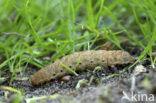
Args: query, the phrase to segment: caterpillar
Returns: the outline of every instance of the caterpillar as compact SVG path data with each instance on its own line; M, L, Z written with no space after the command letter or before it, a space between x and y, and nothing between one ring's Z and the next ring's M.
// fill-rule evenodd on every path
M56 79L60 77L70 73L70 72L68 69L61 65L62 64L66 65L67 66L73 70L80 71L82 71L86 69L87 68L89 69L94 68L99 65L104 67L109 66L120 64L134 63L134 59L128 52L120 50L114 50L110 51L102 50L88 50L90 51L86 51L76 52L72 54L65 56L62 58L55 61L55 62L40 70L30 77L30 81L33 86L42 84L45 82L49 81L53 79ZM76 69L75 66L75 65L77 65Z

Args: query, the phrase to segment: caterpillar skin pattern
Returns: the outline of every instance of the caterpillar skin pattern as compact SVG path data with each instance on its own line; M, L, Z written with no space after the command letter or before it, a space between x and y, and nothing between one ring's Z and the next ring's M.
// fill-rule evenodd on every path
M61 63L66 65L67 66L72 69L74 69L75 65L77 65L76 70L77 71L82 71L86 69L86 68L91 69L92 69L99 65L103 67L115 65L120 64L134 63L134 59L128 52L119 50L108 51L104 50L89 50L91 51L74 52L76 53L65 56L61 59L57 60L53 63L35 73L35 74L31 76L30 81L33 86L35 85L39 85L45 82L49 81L53 79L56 79L60 77L70 73L70 71L61 65Z

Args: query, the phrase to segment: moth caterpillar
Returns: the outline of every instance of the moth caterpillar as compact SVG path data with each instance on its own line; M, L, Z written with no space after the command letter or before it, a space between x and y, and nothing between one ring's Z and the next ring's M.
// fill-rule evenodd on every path
M89 50L91 51L74 52L76 53L65 56L61 59L57 60L53 63L35 73L35 74L31 76L30 81L32 85L39 85L43 83L52 80L50 79L55 79L70 73L70 71L63 66L62 67L61 63L65 65L74 70L74 69L77 71L82 71L86 69L86 68L91 69L92 69L99 65L104 67L113 65L122 64L132 63L134 60L134 59L128 52L119 50L108 51L104 50ZM75 67L75 65L77 65L76 70Z

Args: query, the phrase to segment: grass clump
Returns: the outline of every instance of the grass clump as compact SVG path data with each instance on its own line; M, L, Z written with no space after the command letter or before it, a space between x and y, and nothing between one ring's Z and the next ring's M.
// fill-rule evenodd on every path
M130 1L118 0L108 0L110 1L102 0L67 0L63 1L57 0L48 0L44 1L40 0L24 0L20 1L14 0L1 0L0 3L0 68L0 76L5 75L8 71L11 72L11 77L16 77L18 70L22 75L28 66L32 66L37 68L41 68L51 63L57 59L71 53L78 51L86 50L91 49L99 49L105 45L112 43L111 50L115 47L123 49L120 44L124 41L129 42L136 46L140 46L143 50L143 51L138 60L138 61L142 60L146 58L146 54L149 54L153 65L154 66L155 61L151 54L156 49L155 44L156 38L155 31L156 33L155 23L156 25L155 6L155 1L137 0ZM41 58L47 56L52 56L51 61L46 61ZM97 45L98 40L103 42L101 43Z

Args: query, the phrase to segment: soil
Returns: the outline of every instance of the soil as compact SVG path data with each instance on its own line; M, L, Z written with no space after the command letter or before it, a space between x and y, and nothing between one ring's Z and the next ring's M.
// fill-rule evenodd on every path
M48 96L56 94L60 95L57 98L53 99L47 98L49 99L44 99L36 101L36 103L40 102L41 103L135 103L156 103L155 96L156 98L156 68L152 67L149 59L145 59L142 63L138 63L145 67L147 71L142 73L140 73L136 76L132 75L134 71L135 66L129 69L122 73L123 68L130 66L131 64L124 65L110 66L112 67L103 68L100 70L95 72L87 70L82 72L78 73L80 75L77 76L71 75L71 79L68 81L63 81L60 79L51 81L40 86L36 87L37 86L33 87L30 83L29 80L22 80L22 78L26 78L25 77L29 78L32 74L36 72L37 70L32 68L28 68L22 76L21 78L19 74L19 79L15 79L11 85L9 85L9 80L4 83L3 82L3 86L8 86L21 90L24 94L24 98L32 98L42 96ZM149 100L140 101L139 102L138 97L136 101L130 101L126 99L122 99L123 95L123 92L127 94L129 98L132 94L132 90L135 94L145 94L149 97L152 95L150 94L154 95L154 101L150 102ZM9 91L8 95L9 99L5 99L5 96L6 90L0 90L0 95L1 101L6 102L12 102L14 93ZM88 81L88 82L82 84L77 90L76 87L79 81L84 79ZM90 83L89 82L90 81L93 76L94 80ZM140 55L135 53L132 55ZM117 75L112 75L114 74L119 74ZM23 102L25 102L24 99Z

